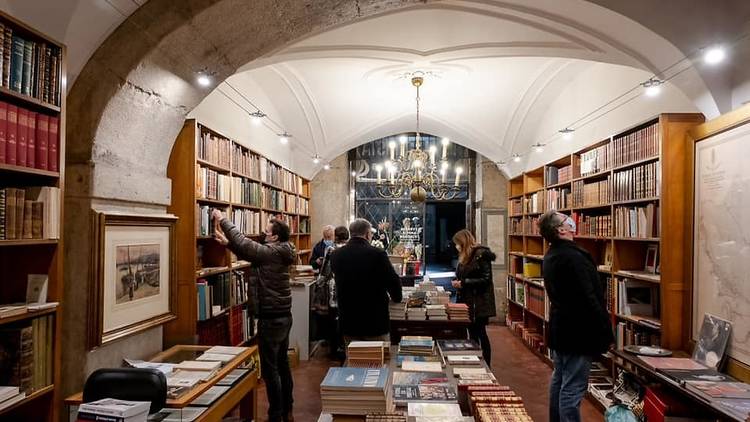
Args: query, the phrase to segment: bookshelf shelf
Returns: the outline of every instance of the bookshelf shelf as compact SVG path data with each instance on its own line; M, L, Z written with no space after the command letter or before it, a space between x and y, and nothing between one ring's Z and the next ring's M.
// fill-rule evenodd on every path
M613 239L617 241L622 241L643 242L659 242L660 238L657 237L649 238L625 237L614 237Z
M634 204L643 203L656 202L660 201L660 198L656 197L651 197L649 198L645 198L628 200L620 201L613 202L612 205L623 205Z
M660 274L652 274L643 272L643 275L639 272L630 272L632 271L625 272L621 271L617 271L614 275L625 278L629 278L659 284L661 279Z
M525 312L528 314L540 319L544 321L546 321L546 318L543 316L529 309L524 307Z
M581 235L576 235L574 236L576 239L580 239L599 240L610 240L610 237L597 236Z
M42 101L32 97L9 89L5 87L0 87L0 94L5 97L9 97L18 101L22 102L24 106L44 111L55 113L61 113L61 107Z
M218 172L227 173L231 172L230 171L229 169L208 161L197 158L196 157L196 162L202 166L205 167L209 168Z
M51 171L27 167L23 166L19 166L6 164L0 164L0 174L5 173L14 173L18 174L25 175L41 176L51 178L60 178L60 173Z
M48 309L39 311L28 311L22 314L4 318L0 318L0 326L18 321L26 320L35 318L47 315L56 314L57 312L57 308Z
M552 189L564 187L568 187L571 185L571 181L566 181L568 182L559 183L552 185L546 187L545 189Z
M651 318L645 318L641 317L618 314L616 314L616 317L621 320L627 321L642 327L656 331L661 331L661 328L652 326L643 322L644 319L658 322L659 324L662 322L657 319Z
M523 197L525 195L522 193L520 194L509 196L509 199L519 199Z
M0 240L0 247L7 246L23 246L46 245L57 245L59 241L56 239L20 239L18 240Z
M259 206L244 204L234 203L229 204L233 207L247 209L257 210L261 210L261 207Z
M230 202L226 201L217 200L204 198L196 198L196 201L203 203L216 205L221 206L231 206Z
M242 177L249 180L257 183L261 183L260 179L254 177L240 172L234 171L233 170L233 175L236 176Z
M577 207L573 207L572 209L573 211L586 210L594 210L599 209L610 208L611 204L607 203L606 204L590 205Z
M21 407L28 403L32 402L39 398L44 396L54 391L55 387L54 385L50 385L38 390L37 390L30 394L20 401L4 409L0 410L0 415L5 414Z
M535 216L540 215L544 213L543 211L539 211L535 212L528 212L523 215L527 216Z
M596 173L584 176L582 176L572 179L572 182L581 181L599 180L604 179L611 174L611 170L604 170L606 171L601 171Z
M639 160L618 166L613 168L612 171L617 171L626 169L644 164L651 162L658 161L659 159L659 155L655 156L644 159Z

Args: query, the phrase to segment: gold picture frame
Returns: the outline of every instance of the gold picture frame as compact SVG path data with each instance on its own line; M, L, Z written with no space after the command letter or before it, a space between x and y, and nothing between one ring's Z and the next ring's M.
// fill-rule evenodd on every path
M171 215L138 215L95 212L93 213L92 254L92 265L89 289L90 297L88 311L88 346L92 349L163 324L177 318L174 314L176 285L175 278L174 246L176 217Z

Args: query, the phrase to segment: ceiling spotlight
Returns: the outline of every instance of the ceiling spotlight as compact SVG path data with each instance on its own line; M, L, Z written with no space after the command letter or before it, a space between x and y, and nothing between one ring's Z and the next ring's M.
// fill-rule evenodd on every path
M282 145L284 145L288 144L289 140L292 136L286 132L283 133L278 135L279 136L279 140Z
M544 150L544 144L538 143L537 143L533 145L534 151L538 153L542 153Z
M313 156L312 160L314 164L318 164L320 161L320 156L316 154L317 155Z
M561 133L563 141L564 140L570 140L574 137L573 136L574 129L571 129L567 127L559 131L559 133Z
M259 110L255 111L257 112L250 113L251 117L251 121L254 126L260 126L262 123L262 119L267 116Z
M644 87L646 96L653 97L658 96L661 91L661 86L664 82L656 78L652 78L647 81L640 84Z
M356 171L352 171L351 174L352 177L356 177L357 175Z
M330 164L325 164L323 167L324 171L325 169L326 171L331 169L331 168Z
M519 163L521 161L521 157L519 153L518 155L517 153L513 155L513 160L515 163Z
M724 49L720 46L716 46L708 49L704 55L704 61L706 64L713 65L717 64L723 61L726 57L726 53Z
M203 73L199 73L197 80L198 84L204 87L207 87L211 85L211 77L207 74Z

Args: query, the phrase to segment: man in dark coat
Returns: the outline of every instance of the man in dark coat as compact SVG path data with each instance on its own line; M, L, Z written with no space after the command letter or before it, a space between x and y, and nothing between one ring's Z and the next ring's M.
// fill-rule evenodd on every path
M400 279L389 260L385 251L371 246L372 228L370 223L363 219L356 219L350 224L349 229L351 238L346 245L334 251L331 256L331 266L334 276L338 301L339 317L345 342L356 340L377 340L390 341L389 295L394 302L402 302L402 293Z
M590 254L572 241L577 228L574 220L568 216L555 211L549 211L540 217L539 224L541 234L551 245L543 260L543 273L546 290L550 301L549 344L553 356L554 370L550 384L549 422L577 422L581 420L579 407L588 385L589 373L593 357L606 351L613 342L612 328L596 264Z
M334 245L334 227L330 225L325 225L322 232L323 238L319 242L314 245L309 263L313 268L316 273L320 271L323 261L326 249Z
M220 230L216 230L215 238L225 245L241 259L249 261L251 265L250 279L254 293L252 298L258 318L258 339L262 376L265 382L269 406L268 422L287 422L295 420L292 415L293 395L293 382L287 355L292 319L291 307L292 303L289 270L290 266L295 262L296 254L293 245L289 243L290 229L284 222L277 220L270 221L264 231L265 237L263 245L246 237L218 210L214 210L212 214L215 222L220 223Z

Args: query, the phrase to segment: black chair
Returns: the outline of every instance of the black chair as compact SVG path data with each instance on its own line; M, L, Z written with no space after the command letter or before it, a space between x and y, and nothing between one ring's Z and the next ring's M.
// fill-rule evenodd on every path
M150 415L159 411L166 405L167 391L166 377L163 373L155 369L127 368L103 368L93 372L86 381L83 392L83 402L87 403L105 398L112 398L131 401L146 401L151 402Z

